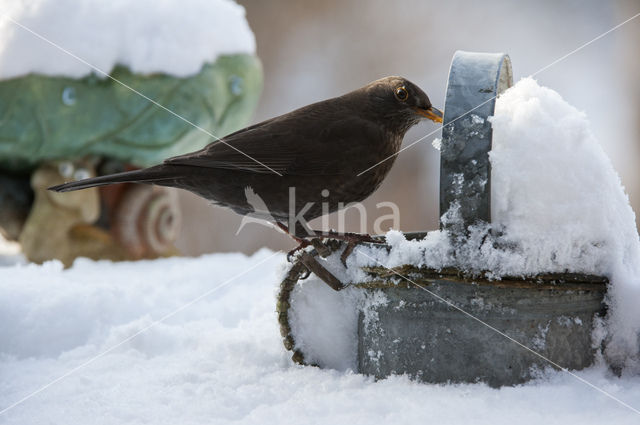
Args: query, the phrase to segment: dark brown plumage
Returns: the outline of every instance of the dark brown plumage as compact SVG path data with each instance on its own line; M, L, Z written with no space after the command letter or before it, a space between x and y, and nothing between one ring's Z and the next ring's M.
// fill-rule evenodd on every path
M217 204L228 207L240 214L258 216L288 225L290 216L290 188L295 188L295 212L310 220L323 215L322 203L328 203L329 211L336 211L340 205L362 201L378 188L392 166L393 158L358 176L363 171L397 152L407 130L422 119L427 118L437 122L442 122L442 113L432 106L428 96L414 84L402 77L386 77L342 96L315 103L238 131L210 144L199 151L165 160L163 164L139 170L87 179L63 184L49 189L61 192L117 183L134 182L181 188L188 190ZM251 204L251 189L264 203L269 211L257 211ZM307 236L300 227L296 226L295 233L299 236Z

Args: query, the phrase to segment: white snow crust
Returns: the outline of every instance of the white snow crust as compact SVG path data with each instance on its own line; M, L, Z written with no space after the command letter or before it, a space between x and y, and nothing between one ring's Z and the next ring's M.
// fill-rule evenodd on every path
M92 73L92 68L10 21L7 16L108 74L117 64L126 66L136 74L164 73L184 77L196 74L206 62L214 62L220 54L255 53L255 38L246 20L244 8L231 0L138 0L134 1L120 0L3 0L0 18L0 80L32 73L77 78Z

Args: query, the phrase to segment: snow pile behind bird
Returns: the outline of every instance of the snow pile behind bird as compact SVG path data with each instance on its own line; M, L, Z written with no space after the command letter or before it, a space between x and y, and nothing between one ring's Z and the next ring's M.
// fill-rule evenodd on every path
M85 61L108 73L117 65L127 66L134 74L165 73L181 78L198 73L204 63L213 63L219 55L238 53L255 54L255 38L246 20L244 8L231 0L183 0L179 2L161 2L150 0L127 1L119 0L113 1L91 0L79 2L72 0L5 0L0 15L0 79L7 79L32 73L77 78L90 74L93 70L90 66L67 54L15 24L10 18L39 34Z

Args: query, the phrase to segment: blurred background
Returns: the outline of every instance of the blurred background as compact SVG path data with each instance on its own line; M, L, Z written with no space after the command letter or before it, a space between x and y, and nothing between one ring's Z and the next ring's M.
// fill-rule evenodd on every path
M520 1L485 0L481 2L408 0L397 2L378 0L301 2L285 0L238 0L246 9L248 21L256 36L258 54L264 65L264 90L253 122L258 122L313 102L345 93L386 75L402 75L425 89L436 107L442 108L451 58L456 50L508 53L513 61L514 82L538 71L639 12L640 0L602 2L594 0ZM571 104L587 114L594 132L619 173L635 211L640 211L640 187L638 180L640 118L640 17L536 75L540 84L556 90ZM376 218L390 211L375 209L378 202L393 201L401 208L400 229L404 231L437 229L438 223L439 152L430 143L441 135L439 131L399 155L389 176L377 192L366 202L370 232ZM291 249L294 243L286 236L260 224L248 224L236 235L242 218L228 210L212 206L188 192L180 191L184 217L183 230L177 245L184 254L196 255L208 252L242 251L249 254L264 246L274 249ZM405 146L437 128L432 122L426 122L413 128L405 138ZM358 213L347 213L347 229L358 230Z

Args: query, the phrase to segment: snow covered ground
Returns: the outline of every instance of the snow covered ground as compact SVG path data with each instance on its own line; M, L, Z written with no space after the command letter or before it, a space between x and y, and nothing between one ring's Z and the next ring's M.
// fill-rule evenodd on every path
M3 256L0 279L0 424L222 424L233 423L254 424L347 423L354 424L427 423L524 424L564 424L639 423L640 416L565 373L553 372L541 380L513 388L491 389L484 385L424 385L400 376L377 382L360 374L293 365L281 343L275 313L275 295L285 259L283 254L263 250L250 257L238 254L217 254L194 258L176 258L130 263L118 263L78 260L72 268L64 271L60 263L20 264L19 256ZM627 403L640 407L640 377L615 378L601 365L578 374ZM16 406L4 410L51 382L46 388ZM188 305L160 323L153 324L184 306Z
M345 423L369 425L412 422L498 424L639 423L640 416L568 375L556 371L540 381L513 388L491 389L484 385L428 385L415 383L401 376L377 382L360 374L293 365L281 344L275 313L275 294L285 260L283 254L263 250L250 257L238 254L217 254L194 258L176 258L130 263L79 261L68 271L56 262L39 265L17 263L18 257L9 257L0 271L0 410L6 409L49 383L57 381L18 405L0 413L0 424L219 424L232 423L255 424ZM627 403L640 407L640 377L613 378L602 365L578 374ZM154 323L194 300L198 300L159 323Z

